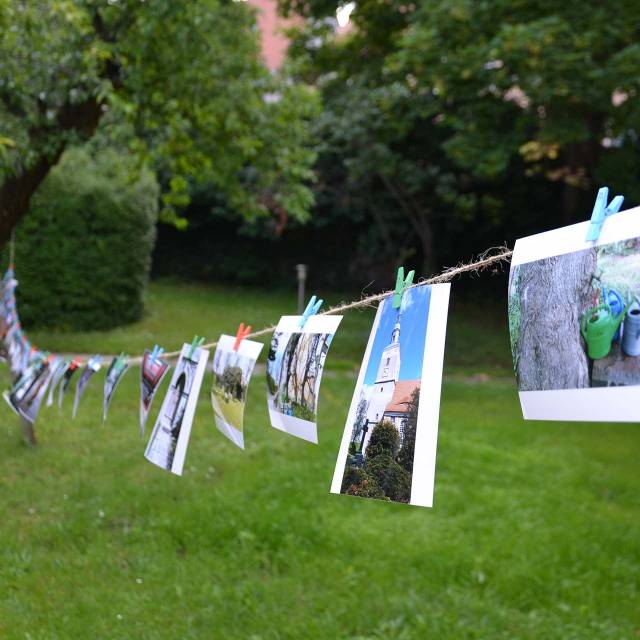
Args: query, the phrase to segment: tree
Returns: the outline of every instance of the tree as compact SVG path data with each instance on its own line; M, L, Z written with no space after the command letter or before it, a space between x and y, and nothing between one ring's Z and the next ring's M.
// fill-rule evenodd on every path
M242 368L235 366L227 366L223 373L221 383L224 390L233 398L237 400L242 400L244 396L244 391L242 381Z
M360 241L379 264L421 258L424 271L429 271L447 255L459 260L462 235L472 236L475 246L503 241L539 228L586 217L598 183L608 183L634 203L640 201L638 96L640 92L640 3L630 0L617 4L572 0L563 3L513 2L502 0L480 4L463 0L422 2L361 0L356 5L347 34L334 32L336 4L320 0L281 0L282 9L307 18L292 48L298 74L307 81L316 82L322 93L324 110L314 122L319 140L317 199L323 216L327 210L348 220L363 218L370 222ZM463 234L473 221L474 234Z
M411 474L413 470L413 465L415 449L415 443L420 395L420 389L416 388L412 393L407 408L407 413L403 421L403 436L402 445L397 458L398 463Z
M358 404L351 437L351 442L357 442L359 439L363 428L367 421L367 417L368 403L366 398L362 397Z
M591 283L596 268L597 250L593 248L515 266L512 278L517 280L517 290L512 293L519 303L519 326L514 347L517 379L520 391L584 388L590 386L589 363L580 331L580 320L582 313L594 304L594 293Z
M30 198L67 146L92 138L98 128L117 127L126 142L126 151L154 164L168 178L169 190L164 195L165 215L175 215L176 208L187 202L188 180L204 179L212 181L225 194L231 207L251 218L271 212L280 217L306 218L313 198L308 188L314 154L308 147L305 121L315 110L314 94L305 87L271 77L259 62L253 13L242 3L202 0L188 2L127 0L0 0L0 246L6 241L13 227L28 209Z
M355 496L381 499L385 499L385 494L374 478L367 474L363 469L346 464L345 470L341 487L341 493Z
M365 454L367 459L376 457L377 455L384 454L395 458L399 448L400 443L400 439L398 431L393 422L384 418L374 426L366 449Z
M374 480L388 498L397 502L409 502L411 490L411 474L401 466L389 455L385 453L381 453L373 458L367 458L365 465L365 470L368 476Z
M514 5L506 0L477 5L464 2L451 3L447 0L419 4L399 42L398 50L389 61L388 68L400 77L412 74L411 91L417 100L424 93L436 94L438 109L437 127L447 131L444 148L448 157L475 176L489 180L504 173L515 160L524 160L526 174L541 174L547 179L563 186L562 212L566 223L584 215L586 190L592 189L606 165L637 157L639 75L637 69L640 62L640 5L634 0L626 0L616 6L575 0L544 5L532 0Z

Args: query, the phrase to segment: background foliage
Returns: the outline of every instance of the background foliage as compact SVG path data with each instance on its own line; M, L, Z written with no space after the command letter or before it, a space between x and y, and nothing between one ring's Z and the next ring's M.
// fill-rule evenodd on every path
M16 272L19 283L16 293L22 324L70 329L106 329L139 319L142 314L151 261L151 252L155 241L159 189L153 174L147 170L137 170L122 152L104 148L94 157L86 150L76 148L66 152L58 166L54 168L34 198L30 213L19 226L16 233Z

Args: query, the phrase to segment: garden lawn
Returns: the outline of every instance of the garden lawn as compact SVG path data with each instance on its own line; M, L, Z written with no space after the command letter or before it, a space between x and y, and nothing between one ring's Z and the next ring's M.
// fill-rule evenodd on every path
M640 426L632 424L587 424L523 422L509 368L505 310L488 319L457 303L447 346L447 375L443 391L434 509L428 509L328 494L333 467L373 312L347 315L329 351L319 404L319 446L314 446L268 427L262 369L249 386L245 417L246 452L237 448L215 429L210 401L210 371L205 378L182 479L164 472L142 458L146 442L138 437L139 369L129 370L114 397L106 424L100 423L103 373L92 378L75 421L70 418L72 398L67 396L62 413L43 407L37 427L40 445L32 449L22 444L17 420L5 404L0 408L0 639L54 639L62 638L149 639L234 638L272 640L280 638L437 639L631 640L640 636ZM294 295L161 283L151 287L148 316L141 323L105 334L32 334L43 349L138 353L156 341L171 350L196 333L213 339L223 330L232 334L241 319L259 327L294 309ZM147 425L147 437L162 399L160 392Z

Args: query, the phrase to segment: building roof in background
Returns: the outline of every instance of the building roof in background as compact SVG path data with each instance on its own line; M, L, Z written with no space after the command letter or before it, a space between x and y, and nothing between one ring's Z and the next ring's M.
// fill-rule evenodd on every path
M406 413L408 410L408 405L411 399L411 395L415 389L419 389L421 385L421 379L416 379L418 380L398 381L396 384L392 398L385 410L385 413Z

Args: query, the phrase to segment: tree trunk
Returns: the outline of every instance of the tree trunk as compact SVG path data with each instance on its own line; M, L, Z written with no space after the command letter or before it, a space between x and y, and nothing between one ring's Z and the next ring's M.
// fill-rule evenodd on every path
M101 117L101 105L96 98L92 97L83 102L75 104L68 103L61 108L56 118L55 132L62 136L52 151L42 153L32 165L6 178L0 187L0 250L11 237L11 232L28 210L31 198L51 169L59 160L66 145L64 132L75 131L87 138L93 135ZM29 133L30 143L37 146L41 144L45 146L48 138L54 129L50 127L34 128Z
M584 388L590 386L589 363L580 331L580 319L583 312L594 303L594 296L591 281L596 268L597 255L595 248L520 265L519 284L520 328L517 346L517 356L516 373L520 391Z

